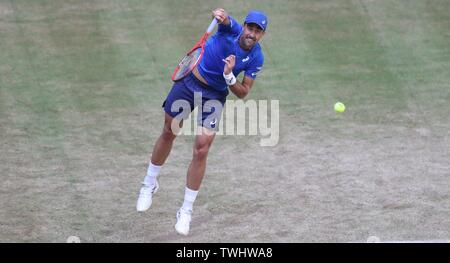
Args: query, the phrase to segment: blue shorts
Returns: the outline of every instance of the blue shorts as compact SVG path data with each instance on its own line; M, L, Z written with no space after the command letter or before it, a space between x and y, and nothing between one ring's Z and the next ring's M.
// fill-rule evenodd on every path
M228 89L224 91L219 91L201 82L191 73L188 76L174 83L172 88L162 106L165 112L174 118L180 119L187 119L194 108L199 106L197 124L206 128L217 131L219 124L221 115L227 96L229 92Z

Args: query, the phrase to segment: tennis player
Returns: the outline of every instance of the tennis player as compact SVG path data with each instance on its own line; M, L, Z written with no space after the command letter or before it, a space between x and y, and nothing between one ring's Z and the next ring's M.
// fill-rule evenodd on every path
M259 11L250 11L246 17L243 25L240 24L223 9L219 8L212 11L212 15L219 21L218 31L206 43L203 57L197 67L186 77L174 83L172 88L163 104L165 115L164 128L154 147L147 173L140 191L137 203L137 211L146 211L152 205L152 197L159 187L157 177L171 150L173 142L176 137L172 129L172 121L180 120L186 119L193 109L198 106L201 117L197 122L202 132L196 136L193 148L193 156L187 172L187 178L184 201L176 216L177 220L175 228L179 234L188 235L189 231L194 202L197 196L205 171L208 152L214 139L220 119L222 109L230 90L239 98L246 97L253 85L258 72L262 69L264 58L261 48L258 42L264 36L268 23L267 15ZM180 112L178 107L173 105L180 101L189 103L189 110ZM194 105L194 95L201 93L201 105ZM236 79L240 72L245 72L242 82ZM206 103L209 101L221 102L217 104Z

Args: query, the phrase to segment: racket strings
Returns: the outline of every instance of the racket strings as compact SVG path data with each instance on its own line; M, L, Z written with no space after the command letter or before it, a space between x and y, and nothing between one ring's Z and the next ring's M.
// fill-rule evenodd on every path
M198 63L199 59L200 59L202 50L201 48L197 48L197 49L193 51L182 59L179 64L178 70L174 76L174 80L178 80L184 77L189 74L192 70Z

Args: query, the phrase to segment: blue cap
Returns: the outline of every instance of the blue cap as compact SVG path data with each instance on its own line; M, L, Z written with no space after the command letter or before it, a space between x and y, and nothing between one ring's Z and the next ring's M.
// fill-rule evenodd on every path
M249 23L255 23L265 31L268 23L268 19L265 13L264 13L260 11L255 11L253 10L249 12L245 19L244 23L248 24Z

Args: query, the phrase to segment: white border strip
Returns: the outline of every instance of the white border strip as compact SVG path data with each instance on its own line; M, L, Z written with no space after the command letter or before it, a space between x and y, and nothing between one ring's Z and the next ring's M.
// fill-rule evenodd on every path
M398 240L382 241L379 237L375 236L371 236L367 239L366 243L450 243L450 240Z
M413 240L409 241L405 240L406 241L385 241L375 242L378 243L450 243L450 240ZM370 243L369 241L368 243Z

